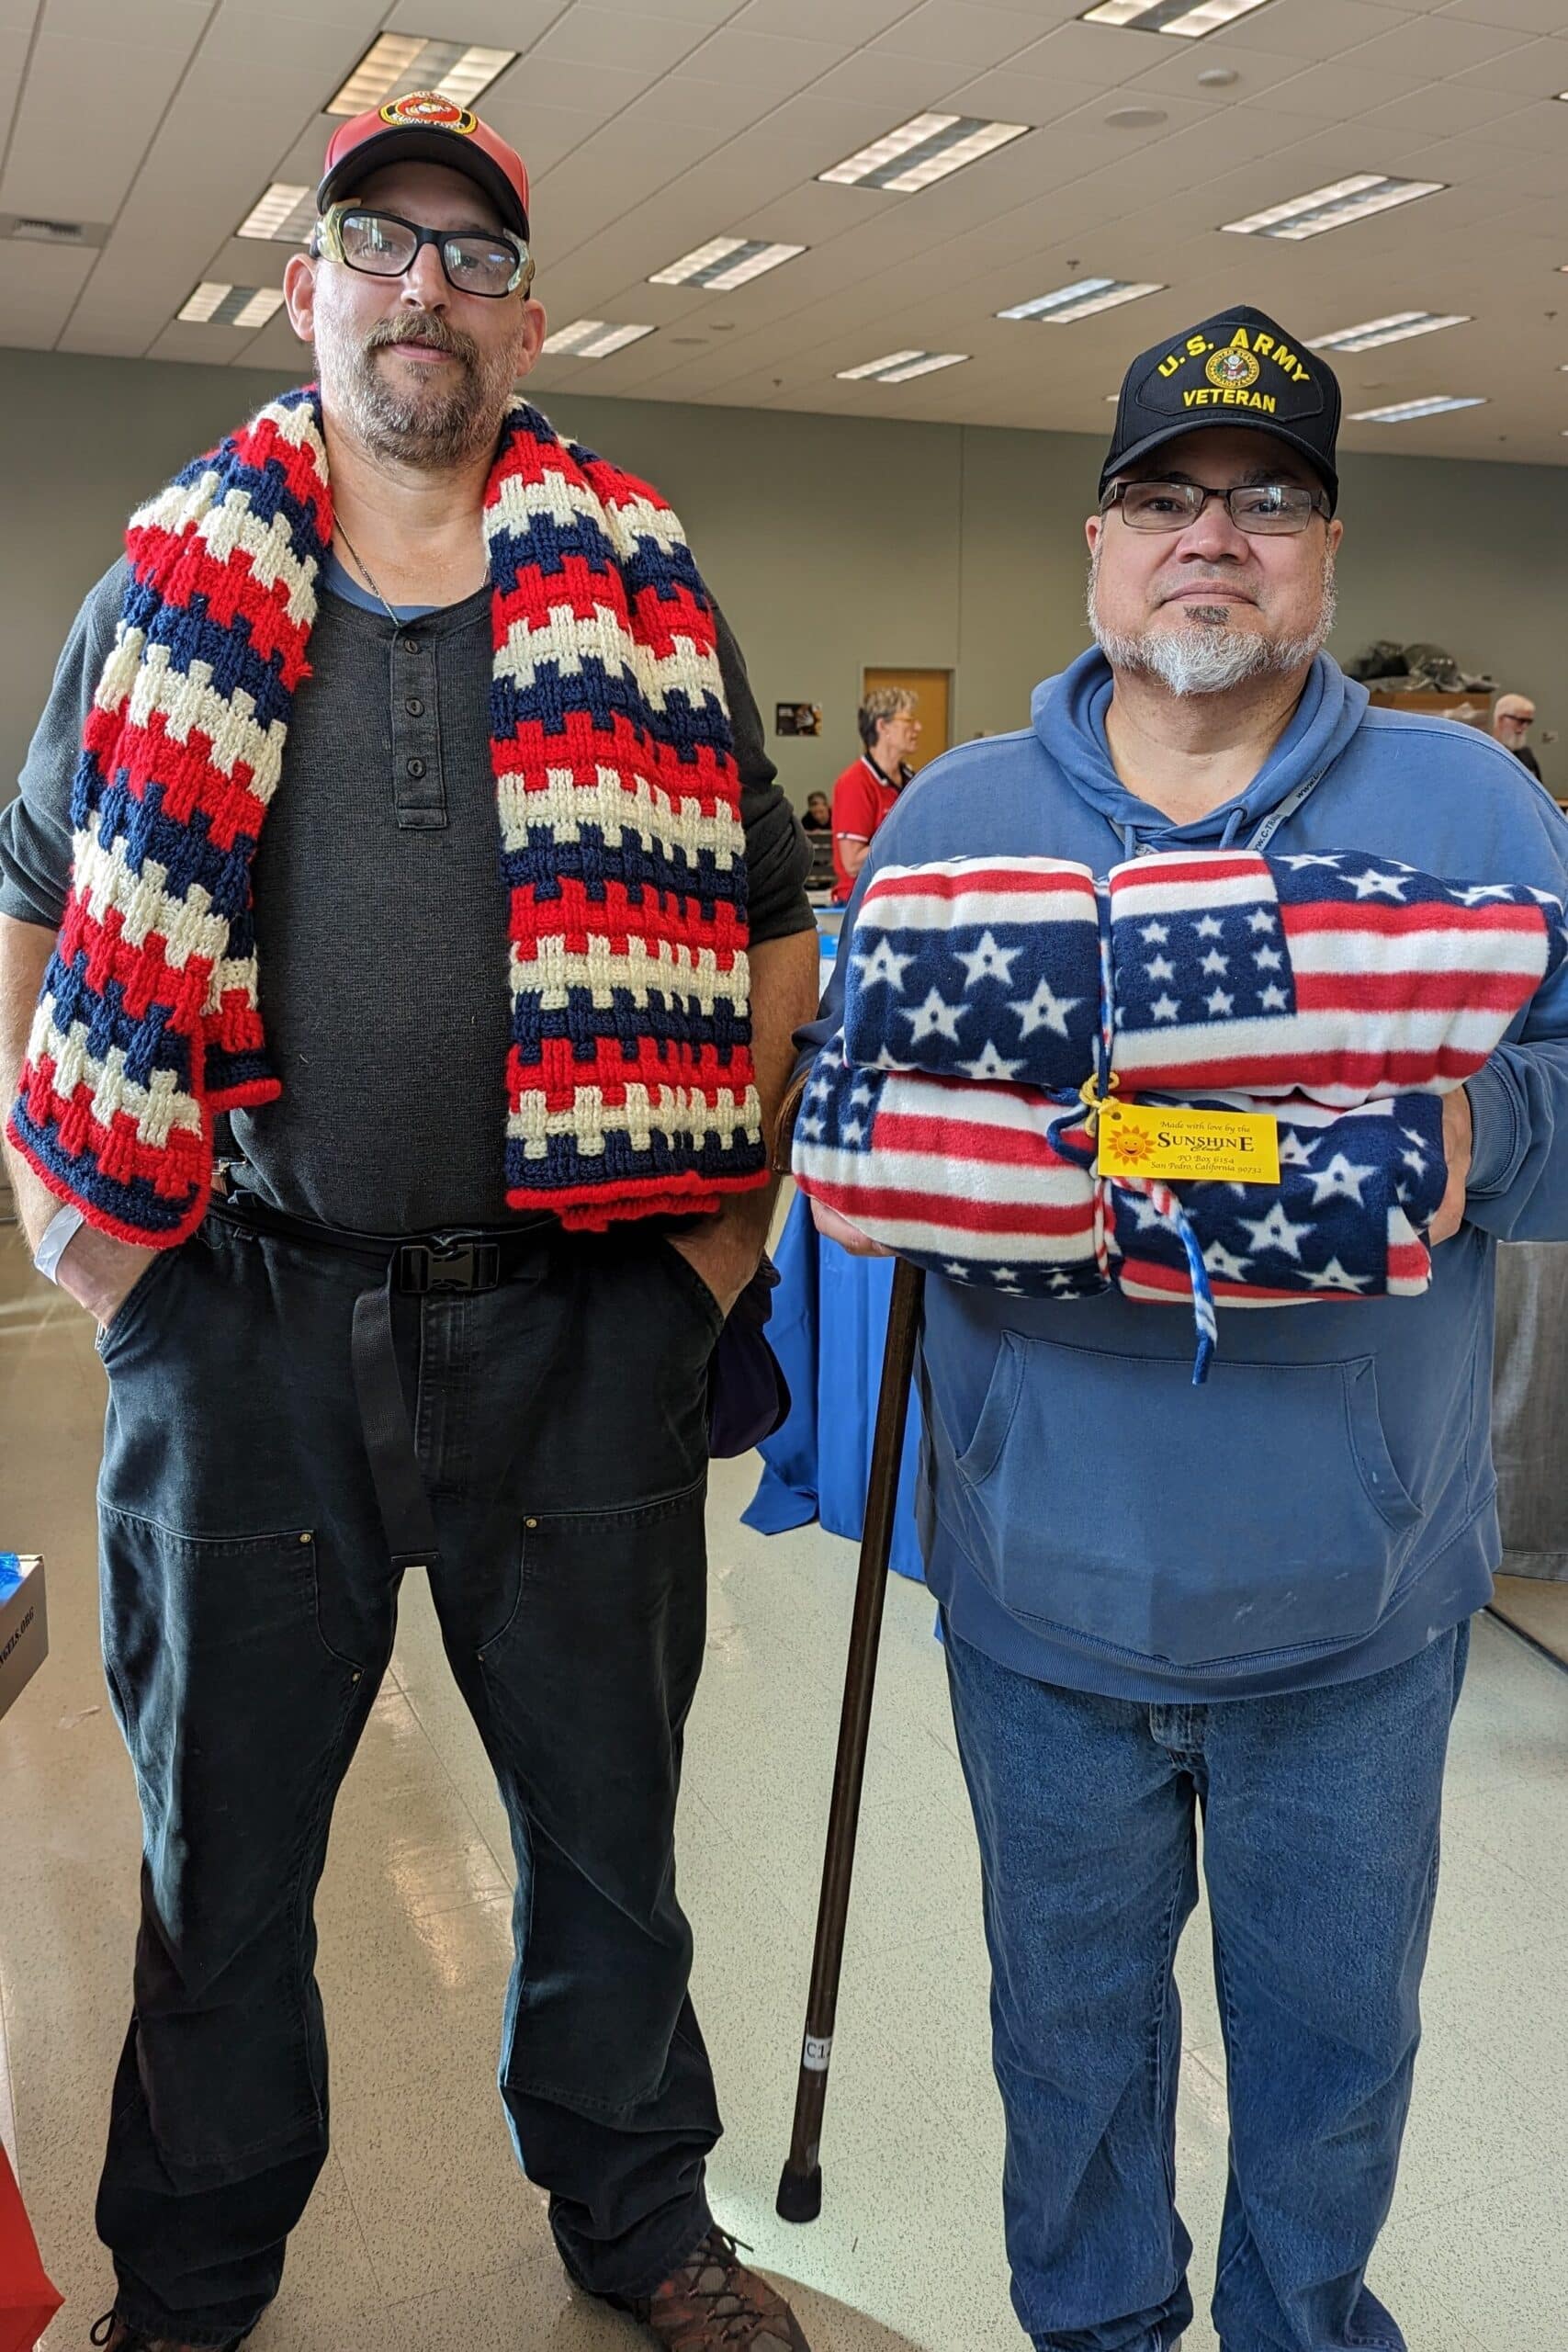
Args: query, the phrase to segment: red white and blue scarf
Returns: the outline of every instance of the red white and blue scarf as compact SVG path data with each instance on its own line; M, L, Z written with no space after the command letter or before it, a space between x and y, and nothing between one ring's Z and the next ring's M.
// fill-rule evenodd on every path
M509 921L512 1041L505 1075L504 1176L511 1208L551 1208L569 1227L715 1208L724 1194L765 1182L765 1157L750 1051L744 843L737 769L716 648L714 610L674 514L648 486L558 435L539 413L520 402L507 415L484 499L494 648L491 741ZM253 916L251 867L267 808L280 784L294 694L302 686L333 519L319 391L310 386L273 402L132 517L126 538L132 576L87 722L73 795L73 872L68 908L42 989L9 1136L46 1183L103 1230L134 1243L171 1247L200 1225L209 1190L214 1115L274 1101L282 1090L267 1058Z

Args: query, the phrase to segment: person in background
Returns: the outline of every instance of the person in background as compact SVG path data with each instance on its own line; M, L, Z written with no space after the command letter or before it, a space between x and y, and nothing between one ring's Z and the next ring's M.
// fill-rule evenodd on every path
M1492 730L1494 737L1519 761L1538 781L1541 781L1541 771L1527 738L1536 718L1535 706L1529 696L1508 692L1499 696L1494 707Z
M806 812L801 821L803 830L809 833L830 832L832 820L829 799L826 792L818 790L809 794Z
M858 724L863 748L862 754L836 781L831 803L836 903L847 902L874 836L915 772L909 763L921 732L916 695L905 689L881 688L869 694L858 711Z

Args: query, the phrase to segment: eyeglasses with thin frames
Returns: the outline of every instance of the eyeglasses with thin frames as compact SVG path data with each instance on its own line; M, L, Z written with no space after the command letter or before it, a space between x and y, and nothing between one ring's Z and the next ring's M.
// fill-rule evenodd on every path
M1284 536L1303 533L1315 512L1327 517L1333 510L1326 494L1292 482L1271 482L1217 489L1181 481L1144 480L1114 482L1100 500L1099 510L1103 515L1119 507L1127 526L1141 532L1176 534L1199 520L1211 499L1221 499L1234 526L1247 536Z
M456 291L496 300L520 288L526 295L535 276L535 265L525 243L507 232L434 230L393 214L346 202L332 204L315 225L310 250L314 255L329 258L360 273L388 278L404 276L426 244L435 248L446 281Z

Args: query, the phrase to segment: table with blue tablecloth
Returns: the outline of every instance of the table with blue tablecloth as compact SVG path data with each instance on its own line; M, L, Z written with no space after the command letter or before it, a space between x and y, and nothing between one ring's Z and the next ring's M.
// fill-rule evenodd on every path
M761 1532L777 1533L818 1520L829 1532L859 1541L862 1529L893 1275L891 1258L855 1258L817 1234L806 1197L795 1197L774 1258L780 1274L768 1335L789 1385L793 1406L785 1422L760 1448L766 1468L743 1522ZM911 1395L890 1565L900 1574L920 1581L923 1572L914 1524L913 1493L920 1436L919 1399ZM823 985L830 975L840 909L818 910Z

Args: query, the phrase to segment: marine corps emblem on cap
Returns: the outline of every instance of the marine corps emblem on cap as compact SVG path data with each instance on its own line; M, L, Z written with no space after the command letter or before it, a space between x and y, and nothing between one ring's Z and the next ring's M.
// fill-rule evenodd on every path
M478 129L478 117L434 91L420 91L388 102L379 108L380 120L392 127L428 128L449 131L457 135L471 136Z

